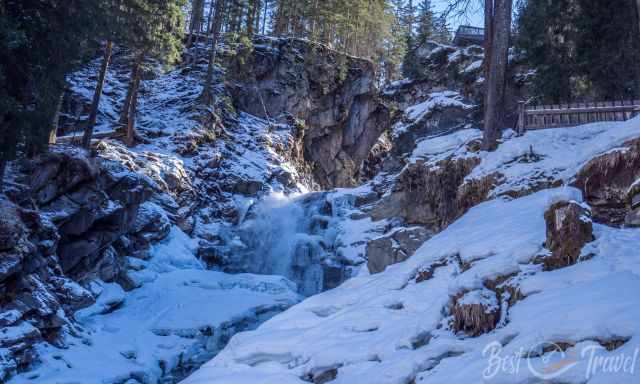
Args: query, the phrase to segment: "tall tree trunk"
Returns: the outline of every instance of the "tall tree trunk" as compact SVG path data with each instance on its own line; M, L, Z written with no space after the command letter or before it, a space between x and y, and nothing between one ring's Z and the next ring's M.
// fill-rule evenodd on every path
M55 107L51 123L48 144L52 145L56 144L57 138L57 132L59 125L59 119L64 97L64 92L62 92L58 98Z
M127 122L129 114L129 110L134 89L136 79L139 75L140 68L144 59L145 52L140 52L136 58L132 70L128 89L121 112L119 123L124 126Z
M269 0L265 0L264 11L264 15L262 27L262 35L265 35L266 33L266 29L268 18Z
M187 47L190 47L197 38L196 33L200 32L202 28L202 23L204 15L204 8L205 4L204 0L192 0L192 7L191 18L190 22L189 29L190 34L187 43Z
M288 33L289 25L289 14L286 9L289 9L290 5L287 0L278 0L277 5L277 10L275 24L275 32L274 30L276 36L282 36Z
M247 9L246 26L246 31L248 36L254 35L253 34L255 25L255 20L258 0L249 0L248 11Z
M484 32L484 46L485 52L484 65L485 87L485 105L488 92L488 81L491 64L491 55L493 44L494 35L493 31L494 19L494 0L485 0L484 17L484 23L485 27ZM485 106L485 112L486 110L486 104Z
M640 0L636 0L636 12L638 23L638 33L640 33Z
M3 158L0 158L0 193L4 192L4 178L6 170L7 165L7 161Z
M140 82L140 74L138 70L138 74L134 82L134 88L132 94L131 102L129 110L129 115L127 123L126 142L126 146L133 147L135 143L135 139L136 135L135 130L135 118L137 110L138 93Z
M216 4L213 24L212 43L204 88L201 97L202 102L207 105L211 103L212 99L211 84L213 80L213 73L217 51L217 46L221 29L226 0L217 0Z
M112 41L107 41L102 64L101 67L93 98L88 122L84 130L82 145L85 148L89 148L91 141L93 130L97 120L97 116L101 97L107 72L111 57L112 51Z
M255 33L259 34L260 32L261 19L262 5L262 0L254 0L255 2L255 24L254 29L255 27Z
M502 129L504 125L505 103L506 77L511 29L512 9L512 0L495 0L494 16L492 25L493 35L492 43L490 54L489 74L487 80L487 93L485 113L485 122L483 146L485 150L495 150L497 147L497 141L500 137Z

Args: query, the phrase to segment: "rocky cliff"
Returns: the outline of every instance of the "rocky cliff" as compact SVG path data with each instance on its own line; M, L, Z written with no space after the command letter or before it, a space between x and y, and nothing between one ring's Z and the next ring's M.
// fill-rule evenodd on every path
M251 45L236 47L240 52L232 56L229 64L231 92L236 107L253 115L278 121L298 120L302 131L303 151L305 159L311 167L315 180L323 187L340 187L356 185L362 177L361 168L378 139L390 126L390 112L379 96L373 62L340 54L324 46L297 39L256 38ZM238 57L244 58L240 63Z

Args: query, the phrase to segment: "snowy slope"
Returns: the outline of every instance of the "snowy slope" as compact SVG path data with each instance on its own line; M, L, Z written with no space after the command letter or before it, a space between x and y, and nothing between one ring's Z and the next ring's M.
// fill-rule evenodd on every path
M36 369L13 379L10 383L121 383L133 377L142 382L156 382L162 378L166 380L172 377L173 370L179 378L181 371L212 357L234 332L251 328L299 300L293 284L278 276L231 275L204 270L193 254L194 241L174 227L168 240L152 248L153 257L150 261L130 260L139 265L143 286L127 294L115 283L94 283L93 290L100 293L96 304L76 313L78 339L67 338L68 345L61 349L46 345L39 346L43 361Z
M640 358L640 309L640 253L637 249L640 229L617 229L594 224L595 241L583 248L584 259L573 266L546 272L533 259L548 252L543 247L546 238L544 212L558 201L583 201L580 191L569 186L544 190L515 199L499 197L476 206L442 232L430 239L406 262L394 265L377 275L355 277L337 288L310 298L268 321L256 330L236 335L222 352L182 383L374 383L466 383L485 382L508 383L634 383L640 381L640 372L633 362ZM627 140L640 136L640 118L623 123L597 124L580 127L526 133L524 137L509 137L495 153L469 153L465 144L478 137L478 131L465 131L421 142L411 158L432 164L451 156L477 156L482 160L469 179L500 171L504 180L492 193L497 196L504 191L523 188L533 191L541 178L568 182L583 163L597 155L619 147ZM454 297L466 292L464 300L503 306L503 317L495 330L478 337L456 334L451 328L451 304ZM506 303L492 303L486 294L488 282L505 280L519 287L522 298L508 308ZM554 352L548 347L555 345L565 353Z

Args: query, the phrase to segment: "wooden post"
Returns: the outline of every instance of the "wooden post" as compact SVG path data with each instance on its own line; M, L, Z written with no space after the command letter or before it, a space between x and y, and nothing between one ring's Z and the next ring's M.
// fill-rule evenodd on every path
M518 114L517 135L521 136L525 134L526 127L526 123L525 118L526 120L525 107L525 102L523 101L519 101L518 104Z
M57 140L57 131L59 126L60 114L62 107L64 96L64 92L62 92L57 100L57 101L49 133L49 137L48 144L51 145L55 145Z

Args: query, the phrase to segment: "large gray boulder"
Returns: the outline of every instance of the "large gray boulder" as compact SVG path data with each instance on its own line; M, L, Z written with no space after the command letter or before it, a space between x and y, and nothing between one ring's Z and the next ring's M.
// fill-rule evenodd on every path
M395 231L391 234L369 241L366 246L367 265L370 273L374 274L382 272L390 265L404 261L413 255L416 251L433 233L422 227L413 227L400 229Z

